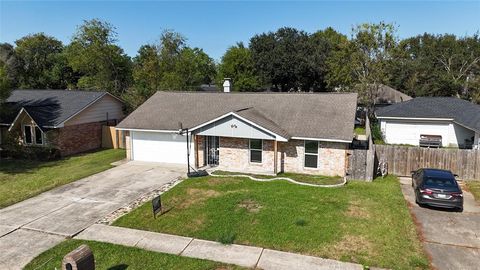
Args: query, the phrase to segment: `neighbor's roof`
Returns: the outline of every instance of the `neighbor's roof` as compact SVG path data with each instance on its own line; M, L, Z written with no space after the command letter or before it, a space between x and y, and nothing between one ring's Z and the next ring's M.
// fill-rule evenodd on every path
M225 93L221 92L215 93L191 92L158 92L149 99L120 123L117 127L123 129L166 130L178 130L178 123L181 122L184 128L192 128L232 112L260 126L286 138L299 137L334 140L351 141L353 137L354 120L356 109L357 94L353 93Z
M405 101L411 100L413 98L412 97L401 92L389 86L381 84L378 89L375 102L377 104L392 104L399 103Z
M468 101L452 97L420 97L404 102L379 109L376 113L378 118L387 117L412 118L439 118L452 119L459 124L473 130L480 131L480 105L477 105Z
M6 102L12 108L9 114L4 116L0 119L0 123L5 124L11 124L21 109L24 108L37 124L42 128L47 128L57 126L61 124L65 121L108 93L107 92L87 91L65 90L14 90Z

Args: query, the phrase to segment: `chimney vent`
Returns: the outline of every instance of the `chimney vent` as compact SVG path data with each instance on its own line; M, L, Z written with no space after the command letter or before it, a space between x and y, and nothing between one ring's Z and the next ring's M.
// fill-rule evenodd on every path
M223 86L224 92L231 92L232 82L231 84L231 79L229 78L225 78L224 81Z

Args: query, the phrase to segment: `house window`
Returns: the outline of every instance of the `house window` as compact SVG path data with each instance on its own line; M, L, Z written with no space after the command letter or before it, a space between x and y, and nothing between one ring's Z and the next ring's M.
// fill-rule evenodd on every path
M318 160L318 141L305 141L305 151L304 166L310 168L317 168Z
M262 151L263 141L260 139L250 139L250 162L258 163L262 163Z
M39 145L43 145L43 136L42 132L39 127L36 126L35 129L35 143Z
M27 144L31 144L33 143L32 132L32 127L28 125L25 125L24 128L24 143Z

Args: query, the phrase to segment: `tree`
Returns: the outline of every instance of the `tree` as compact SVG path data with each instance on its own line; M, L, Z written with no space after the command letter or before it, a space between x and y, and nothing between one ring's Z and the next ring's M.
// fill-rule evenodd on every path
M393 79L391 84L396 88L400 89L413 96L453 96L462 97L468 99L475 99L479 89L477 81L480 74L480 42L478 34L471 37L458 38L453 35L433 35L425 34L403 40L400 43L394 54L395 60L391 66L389 71Z
M254 64L251 53L249 48L245 47L243 43L237 43L237 45L228 48L226 52L222 57L221 62L218 68L217 84L222 85L224 78L231 78L233 81L233 91L255 91L261 87L260 79L258 75L256 74Z
M12 83L8 75L7 68L7 67L4 62L0 62L0 106L3 110L4 105L3 107L2 105L10 95L10 93L12 89ZM0 113L2 112L0 109Z
M339 33L330 27L316 32L309 37L313 47L311 52L306 56L312 59L311 65L314 70L312 81L312 88L324 91L335 91L334 87L329 87L327 80L329 73L328 61L332 58L333 54L339 52L346 46L348 46L348 38L344 35Z
M47 35L43 33L38 33L36 34L29 35L15 41L16 46L15 51L16 56L20 62L20 68L18 73L19 77L19 83L20 87L25 88L41 89L42 88L66 88L66 83L64 79L65 75L68 71L65 67L65 62L61 60L61 54L63 50L63 46L61 42L53 37Z
M77 75L78 79L76 86L81 89L92 90L105 90L117 95L121 95L131 82L131 59L124 53L123 49L116 45L117 35L114 28L111 24L95 19L89 21L85 21L77 30L72 39L71 43L66 49L66 58L69 64Z
M18 81L21 65L20 61L17 56L14 48L11 44L7 43L0 43L0 65L2 65L4 72L5 79L7 79L12 88L17 87Z
M311 71L307 58L305 56L309 54L308 49L308 33L292 28L285 27L279 29L275 32L264 33L251 38L249 47L251 51L255 67L263 82L272 85L274 89L282 91L299 90L309 90L306 85L302 85L300 78L305 76L305 74Z
M373 107L380 85L388 83L389 79L388 67L392 60L392 53L397 43L397 39L395 35L396 29L394 25L381 22L377 24L364 24L358 25L352 29L352 41L333 57L329 62L329 66L334 73L341 74L344 76L332 76L330 84L335 84L342 89L347 90L355 89L359 94L362 103L369 109Z
M133 75L134 85L128 89L123 98L130 103L129 109L133 109L142 103L158 90L196 90L203 83L209 83L213 81L216 73L215 62L204 51L198 48L191 48L186 45L186 38L180 34L170 30L165 30L162 33L158 44L149 44L141 46L136 57L133 60Z

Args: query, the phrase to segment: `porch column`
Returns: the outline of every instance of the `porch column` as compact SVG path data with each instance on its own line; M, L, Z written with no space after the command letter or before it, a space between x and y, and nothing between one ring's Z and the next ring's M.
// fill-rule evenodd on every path
M194 148L195 156L194 154L195 160L195 167L198 168L199 168L199 164L198 153L199 152L198 145L198 137L197 135L193 135L194 137Z
M277 174L278 172L278 168L277 170L278 164L277 166L278 162L278 153L277 155L278 149L277 142L278 141L274 140L274 173Z

